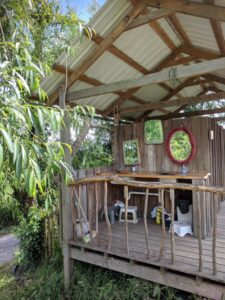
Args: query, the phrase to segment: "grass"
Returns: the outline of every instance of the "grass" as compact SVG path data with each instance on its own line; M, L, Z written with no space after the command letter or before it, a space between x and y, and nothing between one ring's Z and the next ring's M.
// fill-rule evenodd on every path
M127 300L146 300L150 299L165 300L179 300L183 299L190 300L202 299L182 292L177 290L155 284L149 282L102 269L85 264L76 262L75 269L75 275L68 293L64 293L63 288L63 276L61 263L57 261L52 261L41 265L35 270L19 271L16 276L12 276L12 263L4 266L0 267L0 300L15 300L13 299L25 300L29 299L36 300L62 300L66 299L87 300L118 300L122 299Z

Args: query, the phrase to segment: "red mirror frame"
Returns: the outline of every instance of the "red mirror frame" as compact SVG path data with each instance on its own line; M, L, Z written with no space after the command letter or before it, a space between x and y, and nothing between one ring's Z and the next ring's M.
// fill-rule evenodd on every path
M178 164L185 164L191 161L193 158L196 152L196 141L194 136L187 128L183 127L179 127L172 130L167 137L166 142L166 150L169 157L172 161ZM191 152L187 159L183 160L179 160L175 159L171 151L170 144L171 139L174 134L180 131L182 131L188 135L190 141L191 147Z

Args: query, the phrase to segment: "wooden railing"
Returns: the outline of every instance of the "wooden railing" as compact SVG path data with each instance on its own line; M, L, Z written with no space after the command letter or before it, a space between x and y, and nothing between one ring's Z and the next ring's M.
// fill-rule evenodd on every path
M143 216L144 220L145 236L147 251L147 257L150 258L150 251L147 219L148 203L149 190L159 190L160 194L160 199L163 216L165 210L164 195L165 190L170 191L171 209L171 222L170 233L171 255L171 263L174 264L175 258L174 218L175 206L175 190L185 190L197 192L196 202L197 200L197 232L199 255L199 261L198 268L199 272L202 272L203 265L202 254L202 227L201 213L200 213L202 202L200 197L200 193L212 193L218 197L213 197L213 218L212 231L213 235L212 246L212 264L213 274L217 275L216 245L217 233L217 218L219 195L225 194L225 188L201 185L197 185L181 183L149 182L136 181L120 178L118 175L106 176L97 175L99 176L94 176L80 179L70 184L71 192L71 208L74 226L76 226L76 220L81 221L81 217L86 218L82 204L82 193L81 189L83 185L94 185L95 193L94 191L95 199L95 228L97 241L99 238L99 191L99 185L104 186L104 212L108 233L108 249L111 250L112 244L112 233L111 226L108 215L108 183L111 182L124 186L125 212L125 228L126 250L127 254L129 254L128 223L127 216L128 202L129 196L128 191L129 187L145 189L144 212ZM160 261L163 256L166 233L165 221L162 217L162 234L158 259ZM90 233L92 233L92 224L90 224ZM88 214L92 213L92 206Z

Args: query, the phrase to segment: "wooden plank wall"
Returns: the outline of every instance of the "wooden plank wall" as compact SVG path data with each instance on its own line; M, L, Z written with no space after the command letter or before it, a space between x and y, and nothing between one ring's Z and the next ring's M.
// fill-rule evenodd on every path
M122 149L123 145L123 141L133 139L138 139L140 152L141 162L139 166L139 171L160 172L162 171L179 172L180 166L172 162L169 158L165 150L165 142L166 138L171 130L180 126L184 126L190 130L196 138L197 148L196 154L193 160L189 163L188 167L190 172L196 172L205 171L210 172L211 168L210 159L210 142L208 137L210 126L210 122L208 118L190 118L188 119L167 120L163 122L164 134L164 144L156 145L146 145L144 141L144 123L140 123L132 125L121 125L119 131L118 146L120 150L119 158L119 162L117 168L119 170L130 170L132 167L124 165L123 158L123 153Z

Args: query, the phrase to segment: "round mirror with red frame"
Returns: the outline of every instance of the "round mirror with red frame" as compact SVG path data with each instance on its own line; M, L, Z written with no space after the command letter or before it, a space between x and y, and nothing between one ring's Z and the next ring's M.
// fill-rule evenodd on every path
M180 128L176 128L170 132L167 138L166 143L166 149L169 156L172 161L178 164L185 164L191 161L193 158L196 152L196 141L194 136L193 135L187 128L183 127L178 127Z

